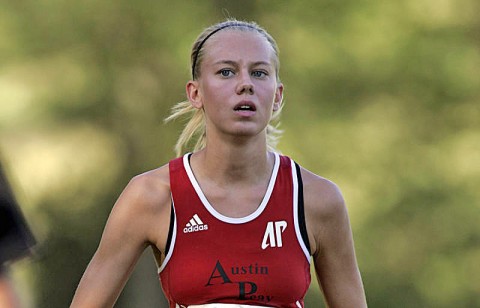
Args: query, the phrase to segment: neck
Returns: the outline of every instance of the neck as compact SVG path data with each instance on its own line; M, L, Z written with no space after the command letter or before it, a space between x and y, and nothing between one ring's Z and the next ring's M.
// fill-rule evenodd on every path
M240 142L224 143L207 142L207 146L192 157L192 167L199 176L206 177L218 183L253 183L265 181L265 177L270 176L273 167L274 157L267 149L265 139L256 141L258 142L248 142L244 143Z

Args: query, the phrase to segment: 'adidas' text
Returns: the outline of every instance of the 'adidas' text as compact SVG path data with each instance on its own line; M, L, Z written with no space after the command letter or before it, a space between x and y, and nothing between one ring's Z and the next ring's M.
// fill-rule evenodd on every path
M184 233L188 233L206 230L208 230L208 225L203 223L202 221L197 214L195 214L186 225L186 226L183 230Z

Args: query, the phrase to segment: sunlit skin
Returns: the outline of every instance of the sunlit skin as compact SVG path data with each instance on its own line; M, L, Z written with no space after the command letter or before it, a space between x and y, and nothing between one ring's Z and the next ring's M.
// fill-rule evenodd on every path
M273 157L266 152L266 127L274 110L278 109L282 101L283 85L277 81L274 63L274 51L268 42L258 33L227 30L214 35L205 45L205 55L201 67L201 75L198 81L187 82L187 94L194 107L205 109L207 140L206 148L193 155L191 160L192 166L197 175L205 180L201 183L203 189L215 203L219 212L227 216L236 217L249 214L254 211L263 197L273 165ZM236 196L237 201L244 202L243 206L233 207L230 198ZM240 105L249 105L250 110L237 110ZM225 156L231 159L225 160Z
M15 308L20 307L20 302L19 304L18 299L16 296L15 291L8 277L2 273L1 274L1 269L0 271L0 307L5 308Z
M277 109L282 101L283 85L277 81L274 59L274 52L272 48L261 35L253 32L247 32L227 30L218 33L209 40L204 46L205 54L201 67L201 79L187 83L187 92L192 103L197 108L204 108L207 121L207 128L210 134L220 134L227 138L242 136L249 137L261 134L260 138L263 140L265 128L271 118L272 110ZM234 110L241 104L249 104L252 109L243 111Z
M221 214L231 217L243 217L255 211L264 196L273 167L273 154L267 151L266 128L273 112L280 107L283 95L283 85L279 83L275 71L274 52L268 41L256 32L227 29L214 34L204 46L204 57L200 67L201 75L195 80L189 81L186 86L187 95L193 107L204 109L206 121L206 147L191 156L191 166L199 185L212 206ZM146 247L151 246L159 265L164 257L170 219L170 188L168 164L136 177L128 184L116 203L107 222L99 247L82 278L72 303L72 307L110 307L114 304L136 263ZM348 215L342 195L335 184L302 168L306 224L317 276L329 307L367 307L362 283L356 260Z

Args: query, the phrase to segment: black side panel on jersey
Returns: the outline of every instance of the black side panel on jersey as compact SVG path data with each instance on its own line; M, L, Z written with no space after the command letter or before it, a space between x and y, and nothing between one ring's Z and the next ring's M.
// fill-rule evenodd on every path
M298 217L300 232L305 245L310 255L311 255L311 250L309 242L307 230L306 225L304 205L303 184L302 178L301 175L301 171L299 166L295 161L295 166L297 175L298 187Z
M164 254L167 255L170 250L170 247L173 234L174 230L173 231L174 226L175 214L174 216L173 198L172 200L171 207L171 211L170 218L168 235Z

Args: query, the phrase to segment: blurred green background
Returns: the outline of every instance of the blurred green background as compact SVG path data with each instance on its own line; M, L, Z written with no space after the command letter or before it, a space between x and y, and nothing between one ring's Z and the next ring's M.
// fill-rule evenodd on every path
M184 86L190 76L189 59L191 44L202 29L229 16L259 22L277 39L281 52L281 77L286 87L282 127L286 131L278 148L307 168L336 182L342 189L349 209L359 263L370 307L480 307L480 2L476 0L334 1L134 1L1 0L0 5L0 151L21 206L40 243L35 257L15 264L11 271L25 307L67 307L83 272L95 250L112 205L131 177L164 164L174 156L173 147L182 126L182 122L162 123L172 105L185 99ZM165 307L151 251L146 251L115 307ZM313 282L306 301L307 307L322 307L318 284Z

